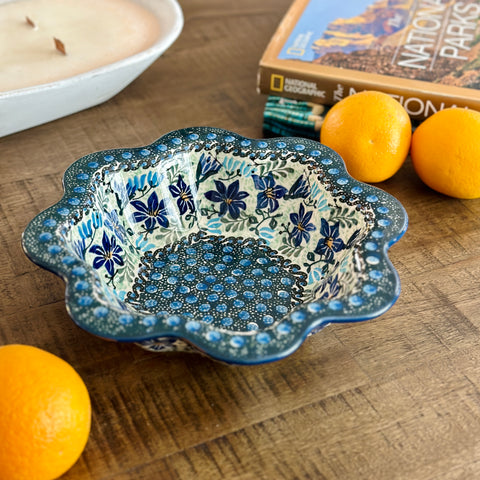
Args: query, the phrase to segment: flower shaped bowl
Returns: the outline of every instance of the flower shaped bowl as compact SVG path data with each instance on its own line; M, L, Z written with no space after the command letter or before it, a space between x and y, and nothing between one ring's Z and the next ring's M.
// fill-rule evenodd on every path
M308 335L331 323L364 320L379 316L392 306L401 291L398 276L386 253L407 229L407 213L397 200L381 190L353 179L346 172L343 161L335 152L317 142L296 138L254 140L220 129L198 127L171 132L147 147L96 152L78 160L64 173L64 198L31 220L23 235L23 249L33 262L61 276L66 283L66 304L69 314L81 328L106 339L136 343L149 350L195 350L227 363L252 364L277 360L295 351Z

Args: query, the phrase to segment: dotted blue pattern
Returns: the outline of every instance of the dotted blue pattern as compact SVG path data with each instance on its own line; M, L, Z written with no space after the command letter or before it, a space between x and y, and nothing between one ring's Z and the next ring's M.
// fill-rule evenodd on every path
M228 330L250 331L270 325L284 316L302 301L303 288L306 283L306 275L297 267L262 243L252 239L225 238L202 234L192 234L186 239L154 253L147 253L143 260L139 276L131 292L127 294L126 301L137 309L151 314L180 315L193 318ZM188 329L193 331L196 324L192 322Z

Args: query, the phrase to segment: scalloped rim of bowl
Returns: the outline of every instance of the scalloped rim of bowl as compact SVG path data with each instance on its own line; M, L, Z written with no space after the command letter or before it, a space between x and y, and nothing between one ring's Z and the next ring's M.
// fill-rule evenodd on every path
M0 109L2 113L0 120L0 137L12 134L77 112L92 107L108 100L117 94L134 80L166 51L175 41L181 33L184 23L183 13L177 0L131 0L146 8L156 16L162 26L162 31L156 42L145 50L110 64L64 79L49 83L4 92L0 92ZM9 2L17 0L0 0L0 4Z
M62 277L66 284L66 305L69 314L77 325L95 335L110 340L139 343L166 338L181 339L212 358L231 364L257 364L281 359L297 350L308 335L331 323L354 322L378 317L392 307L400 294L400 279L387 254L388 249L402 237L408 227L408 216L400 202L391 195L371 185L358 182L347 173L343 160L337 153L313 140L297 138L252 139L218 128L194 127L170 132L148 146L109 150L93 153L79 159L66 170L64 177L64 194L61 200L35 217L23 232L22 243L26 255L35 263ZM272 155L287 151L317 164L322 157L328 157L330 165L328 177L339 195L355 195L375 209L376 214L373 226L362 243L377 246L363 253L365 261L365 279L359 279L362 297L355 295L348 298L339 297L332 300L318 300L298 306L269 328L245 332L229 331L198 321L173 315L156 317L145 322L145 314L128 312L129 320L120 333L108 331L107 324L119 323L119 317L126 312L107 307L92 296L86 306L80 301L89 291L88 280L79 288L79 278L73 272L75 267L81 266L81 260L70 255L55 241L58 228L79 211L88 197L88 190L83 197L73 191L76 185L72 181L79 182L83 185L91 185L98 171L106 165L122 165L127 157L132 167L141 167L150 154L155 156L155 163L206 143L217 144L226 151L268 153ZM63 209L72 210L69 198L73 195L81 198L80 206L66 217L58 212ZM95 271L87 279L95 281Z

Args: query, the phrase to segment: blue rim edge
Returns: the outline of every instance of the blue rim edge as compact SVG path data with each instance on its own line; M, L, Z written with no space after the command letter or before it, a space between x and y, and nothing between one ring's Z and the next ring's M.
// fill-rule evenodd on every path
M193 127L170 132L147 146L106 150L89 154L75 161L66 171L63 178L63 198L33 218L22 234L22 247L31 261L61 277L66 284L66 308L73 321L80 327L92 334L108 340L139 343L157 338L166 337L182 339L210 357L230 364L249 365L271 362L284 358L298 349L308 335L329 324L362 321L378 317L392 307L400 295L400 278L387 254L390 247L401 239L408 227L408 217L404 208L397 199L377 187L354 180L347 172L340 156L327 147L315 141L301 138L250 139L224 129L205 127ZM90 190L100 169L112 164L135 168L154 165L177 154L200 146L239 155L255 153L259 157L284 152L306 158L313 163L318 163L324 154L333 161L336 173L328 176L334 184L336 178L342 178L337 195L351 195L350 190L356 187L356 196L368 201L376 212L375 223L364 241L377 246L369 255L372 264L366 264L369 278L361 283L361 295L327 301L323 300L304 304L285 315L280 321L265 329L246 332L227 331L192 319L175 316L150 316L137 312L116 308L92 295L92 285L99 281L97 273L91 269L80 274L82 261L74 257L60 244L55 242L57 230L71 220L80 209L88 208ZM76 208L72 208L72 198L76 199ZM128 319L122 325L120 318Z

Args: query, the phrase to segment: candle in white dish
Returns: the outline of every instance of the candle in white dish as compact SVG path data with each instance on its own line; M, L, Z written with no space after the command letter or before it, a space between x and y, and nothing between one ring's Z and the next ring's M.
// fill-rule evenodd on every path
M145 8L130 0L20 0L0 4L0 92L49 83L67 78L110 64L145 50L154 44L160 35L160 25L155 16ZM54 37L65 46L66 55L56 48Z

